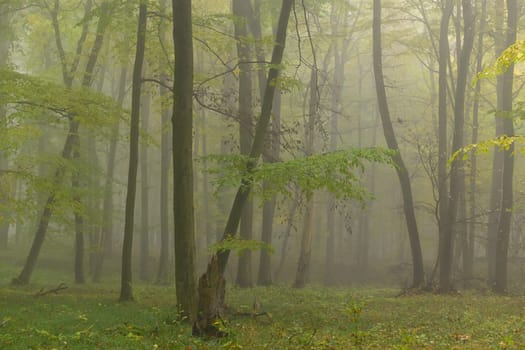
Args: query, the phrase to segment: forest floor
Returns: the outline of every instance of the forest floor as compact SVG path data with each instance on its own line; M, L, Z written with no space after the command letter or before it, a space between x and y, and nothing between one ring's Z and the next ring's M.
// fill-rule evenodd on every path
M118 303L118 283L95 285L72 285L55 293L44 293L58 286L43 284L41 280L29 286L16 288L7 286L5 276L0 276L0 349L362 349L508 349L525 347L525 296L502 297L476 292L465 292L450 296L440 296L429 294L397 296L399 290L371 288L326 288L314 286L299 290L283 286L247 289L227 288L227 302L231 308L222 325L229 334L226 338L215 340L205 340L192 337L190 325L178 319L174 302L175 290L171 287L134 285L135 303ZM260 304L259 312L269 313L254 317L253 303L256 298Z

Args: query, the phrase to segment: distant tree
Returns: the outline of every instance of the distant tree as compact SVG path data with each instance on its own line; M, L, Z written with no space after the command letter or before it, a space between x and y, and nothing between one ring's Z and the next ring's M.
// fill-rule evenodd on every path
M132 285L132 255L135 201L136 193L139 144L140 109L142 78L142 74L145 50L147 18L147 5L146 1L141 1L139 7L136 49L132 80L132 95L131 108L129 165L125 213L124 238L122 250L122 261L120 301L129 301L133 300Z
M43 243L45 238L50 219L53 211L53 207L56 197L56 193L52 191L47 197L44 208L38 222L37 228L31 248L23 268L19 276L12 281L13 284L28 284L30 279ZM78 38L76 55L69 68L61 38L61 34L58 19L59 1L56 0L53 6L47 8L52 19L55 33L55 39L58 53L62 69L62 74L65 86L68 88L72 87L74 75L78 67L82 50L86 38L83 34ZM95 37L86 65L81 85L86 88L90 86L92 82L96 64L99 54L101 50L106 30L109 23L110 15L110 4L106 1L100 4L101 14L97 26ZM70 118L68 133L61 154L62 158L68 160L72 158L75 146L78 146L78 137L80 122L75 117ZM55 171L54 178L55 183L58 184L64 181L65 170L63 165L59 165ZM89 0L85 3L85 17L91 10ZM85 21L82 33L87 32L87 21Z
M409 238L412 256L413 271L412 276L412 287L418 288L424 285L424 272L422 254L417 225L414 209L411 185L408 171L401 156L392 123L389 110L383 74L381 35L381 0L374 0L373 5L373 51L374 73L376 85L377 100L383 126L383 130L388 147L397 152L394 156L394 160L403 198L403 204L404 212Z

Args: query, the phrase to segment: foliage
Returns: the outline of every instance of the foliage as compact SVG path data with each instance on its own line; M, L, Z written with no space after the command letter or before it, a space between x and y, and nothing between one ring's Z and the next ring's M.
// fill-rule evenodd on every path
M497 59L495 63L482 71L478 74L477 79L494 77L503 73L509 69L513 64L525 61L525 40L520 40L515 43L511 45L506 49L502 53Z
M273 254L273 246L261 241L257 240L250 240L242 239L239 237L230 235L225 239L212 245L209 251L213 253L226 250L231 251L237 251L238 255L242 255L245 250L256 251L264 249Z
M74 197L79 195L86 199L102 195L97 189L84 187L73 189L68 181L57 183L54 178L54 170L61 167L68 174L77 172L83 175L83 181L92 174L101 173L100 169L82 159L66 160L60 154L48 155L41 150L37 152L29 152L25 150L38 148L35 142L54 127L64 133L71 117L77 119L83 127L91 132L90 137L111 137L113 125L127 114L110 98L87 89L68 89L57 83L6 69L0 69L0 103L5 113L5 117L0 127L0 152L12 159L8 173L0 173L3 184L0 189L3 200L0 207L3 216L7 215L11 221L15 218L20 221L31 218L33 213L39 210L43 193L55 193L55 212L60 221L67 223L70 219L71 208L78 213L84 212L88 208L80 207ZM22 181L24 193L15 196L14 189L17 180ZM38 169L44 167L48 170L43 173ZM100 217L99 212L92 217Z
M92 130L96 130L99 135L105 131L109 134L109 128L113 126L116 120L125 116L124 112L111 98L84 88L68 89L59 84L28 75L5 69L0 69L0 105L9 107L8 119L11 123L17 124L24 120L38 120L47 114L52 113L56 123L71 118L75 118L85 127Z
M494 147L495 147L502 151L508 151L513 144L521 144L522 146L516 150L525 155L525 136L509 136L503 135L492 139L491 139L475 144L471 144L467 146L460 149L453 154L449 161L450 162L461 155L462 155L463 159L464 160L468 158L469 154L473 152L479 154L486 154Z
M294 195L292 184L298 186L307 196L311 195L314 191L324 189L331 193L338 199L354 199L364 202L372 197L364 187L355 171L363 172L365 168L365 162L374 162L393 165L392 157L393 151L380 148L355 148L320 154L279 162L258 164L250 175L246 174L246 166L250 159L240 155L213 155L206 158L219 166L209 168L209 172L218 176L216 183L218 188L236 186L243 179L248 179L255 193L262 196L263 200L271 198L278 193L290 197ZM263 186L264 182L268 186Z

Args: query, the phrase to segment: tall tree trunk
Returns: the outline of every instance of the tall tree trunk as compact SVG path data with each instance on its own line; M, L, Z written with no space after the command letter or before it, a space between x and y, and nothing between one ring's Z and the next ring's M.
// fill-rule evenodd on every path
M457 228L456 220L461 190L462 181L461 177L463 173L461 157L457 157L451 162L450 173L450 188L448 196L448 202L446 224L443 228L441 235L442 240L440 256L440 278L439 287L441 292L446 293L450 292L452 288L452 271L454 251L454 238ZM452 146L452 154L464 146L464 130L465 100L466 88L470 59L474 41L474 14L470 0L462 0L464 32L462 49L460 53L457 71L457 80L454 105L454 124Z
M137 30L137 37L135 59L132 80L132 89L131 110L129 156L128 178L125 211L124 234L122 249L121 280L120 301L129 301L133 300L132 285L132 256L135 200L136 193L139 145L140 105L142 81L142 74L145 50L147 18L147 6L146 2L141 2L139 6L139 12Z
M495 282L493 290L497 293L505 293L507 289L507 264L513 201L513 193L514 145L512 144L509 149L504 152L502 180L501 205L499 217L497 236L495 268ZM503 118L503 131L506 136L514 136L514 130L512 113L514 68L513 64L503 75L503 83L501 97L502 101L498 105L498 116ZM507 22L506 45L508 46L514 43L516 40L518 8L517 4L517 0L507 0Z
M162 284L166 284L169 280L168 276L169 266L169 206L168 201L169 179L169 171L171 163L170 154L171 148L170 144L171 134L171 129L169 128L171 109L161 106L161 156L159 208L160 206L160 255L157 276L157 283ZM166 88L168 81L168 77L165 67L165 62L162 60L159 65L163 67L160 76L161 83L160 90L161 101L171 92ZM159 34L161 43L165 45L167 41L166 35L167 31L166 24L166 20L161 16L161 22L159 26L160 34ZM166 0L160 0L160 14L165 15L167 11L167 7Z
M438 189L439 193L438 197L439 235L438 260L440 271L440 288L450 289L450 286L442 286L441 283L450 283L450 270L443 266L443 260L450 261L452 256L451 247L452 237L449 231L450 227L450 223L448 220L448 177L446 164L448 159L447 134L447 67L450 53L448 37L450 18L453 12L454 4L452 0L446 0L442 6L442 13L440 25L438 68L438 141Z
M346 51L341 47L339 38L338 11L338 7L333 3L331 11L332 32L333 38L334 71L332 79L332 84L331 107L332 111L330 117L330 143L329 148L331 152L337 150L337 139L339 134L338 129L338 118L342 111L342 97L345 69L344 63L345 59L344 54ZM327 209L327 232L326 249L325 276L324 280L325 284L330 285L336 284L334 275L335 267L335 238L336 234L335 225L336 200L332 194L328 194Z
M230 254L230 250L223 250L213 255L208 265L206 273L199 278L198 293L198 306L197 319L193 327L193 334L217 336L223 335L214 324L220 316L224 301L225 290L224 273ZM258 159L263 152L268 126L270 121L274 95L276 88L274 83L278 77L285 47L286 33L291 10L294 0L283 0L278 25L267 82L261 108L261 112L255 130L255 134L249 158ZM230 233L237 231L243 206L248 198L250 190L248 178L243 178L238 189L224 230L223 239L227 238ZM245 170L248 177L255 167L255 162L248 162Z
M241 0L232 0L233 15L236 17L234 23L234 31L237 44L237 53L239 65L238 108L238 115L240 123L240 152L243 156L249 154L252 142L252 86L250 66L251 51L249 45L247 24L251 10L249 1ZM250 250L244 250L239 257L236 284L242 287L252 287L252 262ZM248 199L242 210L242 214L240 224L240 238L248 240L252 239L253 213L253 203L251 199Z
M142 142L140 146L140 164L141 186L141 217L140 240L140 269L139 276L142 281L146 281L150 279L149 275L150 271L149 240L150 240L149 229L149 200L148 161L148 146L146 142ZM142 117L141 122L141 131L147 133L149 126L149 119L151 96L148 94L143 94L142 99L141 113Z
M306 208L303 220L303 229L300 254L298 264L294 286L296 288L303 288L309 281L311 257L314 208L314 194L310 194L307 198ZM318 113L320 99L318 87L318 72L315 63L311 69L309 111L307 123L305 126L305 156L307 157L314 154L315 125Z
M490 287L493 288L495 284L496 274L496 257L498 230L502 196L502 177L504 164L504 153L495 151L493 156L491 189L487 230L487 245L486 250L487 260L488 278ZM494 1L494 43L495 53L497 57L501 55L506 46L505 34L503 30L504 14L504 7L500 1ZM502 99L504 80L504 75L498 75L496 89L497 97L497 110L503 110ZM496 137L504 134L503 118L497 113L495 113L495 133Z
M283 235L284 239L282 244L281 249L280 259L274 275L276 280L278 280L282 273L284 265L288 250L289 240L293 227L294 222L295 214L299 205L300 194L298 189L296 189L294 197L288 215L286 229Z
M113 216L114 212L113 197L113 185L115 169L115 162L116 158L119 133L119 126L120 122L116 121L110 140L107 158L105 185L104 190L102 221L101 241L101 245L98 250L98 254L93 275L93 282L100 282L104 260L112 255L113 251ZM117 99L118 106L122 106L126 94L127 72L127 66L121 66Z
M477 211L476 207L477 197L477 156L474 150L470 155L469 196L469 214L470 218L468 230L468 234L465 253L463 257L463 264L464 278L469 280L473 277L474 269L475 245L475 240L477 228L476 221ZM487 0L482 0L478 35L476 65L476 72L481 72L483 68L482 66L483 60L484 49L483 45L484 41L484 34L486 29L487 5ZM481 93L481 80L477 79L474 92L474 101L472 115L472 127L471 144L478 144L479 113L479 104Z
M39 218L36 231L31 248L23 268L19 276L12 280L12 284L28 284L43 244L52 213L52 209L56 196L56 190L51 190L46 199L43 211ZM109 23L110 18L108 1L104 1L100 6L103 14L98 21L94 42L86 64L82 82L82 87L90 87L92 82L93 75L95 67L104 39L106 29ZM71 159L74 146L77 142L79 128L80 124L78 120L72 118L70 122L66 139L62 150L61 157L65 160ZM60 38L60 33L55 27L55 35L57 44L57 48L62 61L64 81L67 87L71 87L72 83L72 74L76 68L75 64L76 60L73 63L73 69L68 72L65 60L65 56ZM59 165L55 171L53 181L54 181L53 188L59 187L65 176L65 167ZM54 15L57 16L58 6L58 1L55 1ZM81 47L84 39L82 34L77 46ZM86 16L88 8L90 1L86 2ZM77 53L76 57L80 56L81 50L77 49Z
M10 20L8 15L9 11L9 3L8 2L0 4L0 67L3 68L8 62L8 58L10 42L9 37L10 32L9 23ZM3 213L0 212L0 250L5 250L8 246L8 240L9 222ZM5 154L0 151L0 170L7 170L8 163ZM0 105L0 128L5 127L5 123L6 111L4 107ZM0 179L4 184L6 181L4 175L0 175ZM0 202L4 202L4 198L0 198Z
M269 154L263 155L263 161L268 162L277 162L280 158L280 132L281 98L281 94L279 90L276 90L274 97L272 115L271 135L268 136L270 145ZM275 195L274 197L264 203L263 210L262 231L261 240L268 245L272 245L273 237L273 223L277 199ZM260 260L258 278L257 284L263 286L271 285L273 283L272 272L272 262L271 255L267 250L263 249L260 253ZM264 184L264 186L268 186L268 184Z
M74 265L75 283L80 284L85 283L84 264L84 253L85 249L84 238L84 227L85 229L81 198L79 193L74 195L74 200L78 208L74 210L75 232L75 260ZM72 187L78 191L81 187L81 175L79 171L75 170L72 176ZM78 161L80 160L80 146L79 137L77 137L73 152L73 158Z
M192 29L191 0L173 0L173 34L175 57L173 114L172 120L173 156L174 170L173 174L174 184L174 213L175 275L177 302L181 312L189 316L192 321L195 317L197 304L195 278L195 258L196 250L195 245L193 195L193 157L192 148L193 110L192 106L193 86L193 54Z
M373 33L373 51L374 73L376 85L376 89L379 109L383 126L383 130L388 147L393 150L397 151L393 159L396 165L396 170L400 183L403 200L403 206L410 244L411 250L413 268L412 281L412 287L421 287L424 282L424 272L421 247L419 238L419 234L414 210L411 185L408 171L399 152L399 148L392 124L387 99L383 73L382 55L381 34L381 0L374 0Z

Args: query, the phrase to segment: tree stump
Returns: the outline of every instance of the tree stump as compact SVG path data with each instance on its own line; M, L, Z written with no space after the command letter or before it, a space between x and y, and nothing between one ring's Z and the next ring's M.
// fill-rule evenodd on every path
M214 338L223 337L228 335L217 326L222 322L221 314L224 309L225 297L225 279L219 271L217 257L215 254L208 265L207 270L199 279L198 284L198 301L197 318L193 326L192 334L196 336L204 336Z

